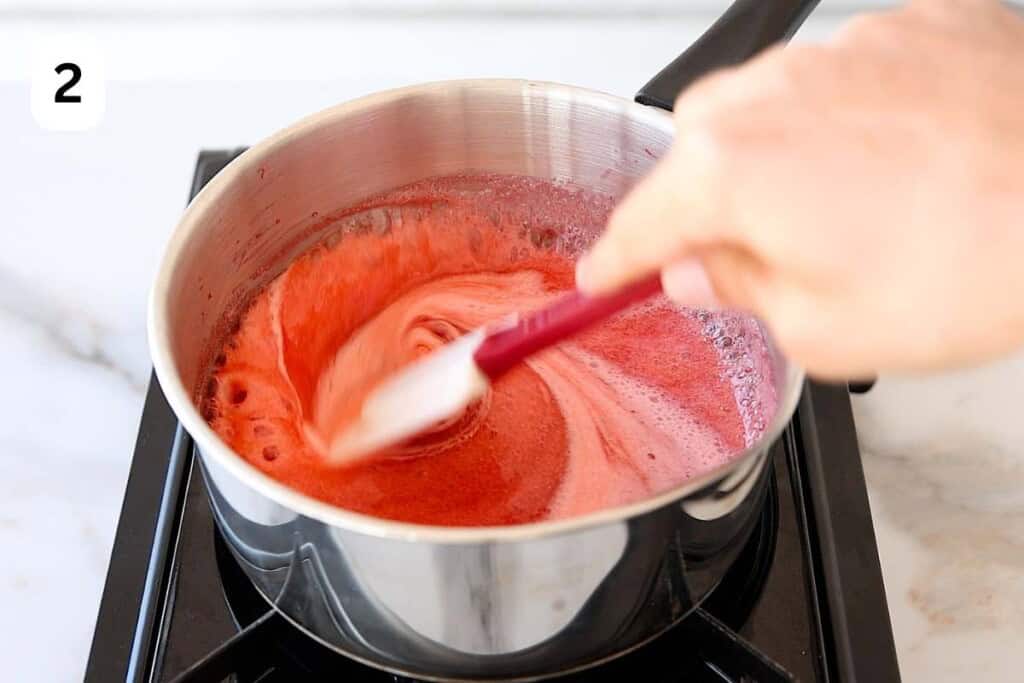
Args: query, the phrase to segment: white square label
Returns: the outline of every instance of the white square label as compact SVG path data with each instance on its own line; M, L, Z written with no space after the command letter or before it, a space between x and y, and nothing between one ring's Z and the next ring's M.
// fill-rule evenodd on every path
M97 42L87 36L78 35L43 36L35 43L32 65L31 96L31 111L38 125L46 130L65 131L84 131L99 125L105 110L105 61Z

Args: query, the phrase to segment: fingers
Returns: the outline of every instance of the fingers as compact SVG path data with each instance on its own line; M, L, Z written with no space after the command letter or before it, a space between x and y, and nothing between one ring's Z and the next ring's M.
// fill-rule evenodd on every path
M694 250L735 239L742 226L735 225L736 197L743 196L743 183L758 180L750 165L758 163L756 151L767 145L779 146L780 118L767 112L768 106L761 106L787 87L789 75L777 66L784 54L775 48L746 65L720 70L690 87L676 103L677 137L668 155L637 185L612 214L607 229L577 268L577 286L588 293L606 293L691 254Z
M735 246L720 246L702 250L696 255L684 258L665 267L662 272L662 284L666 295L677 303L687 306L706 309L729 308L762 315L765 303L769 301L774 290L773 280L774 274L751 254L743 249Z
M712 309L720 307L720 302L716 296L709 274L700 260L696 258L690 257L668 266L662 271L662 284L665 295L677 303L687 306L697 308Z
M679 129L701 122L714 122L722 111L745 109L758 100L778 90L782 82L776 65L785 53L781 45L767 49L743 65L720 69L708 74L680 93L674 104L674 117ZM748 113L756 116L756 109Z
M596 294L611 291L631 281L655 271L715 236L716 230L711 227L713 223L726 220L722 179L712 142L706 138L704 129L696 129L678 138L669 154L633 190L615 210L605 232L577 267L577 286L583 291Z
M774 295L775 283L778 274L772 271L750 252L740 247L728 245L714 248L701 257L716 299L722 306L763 316L768 312L769 304Z

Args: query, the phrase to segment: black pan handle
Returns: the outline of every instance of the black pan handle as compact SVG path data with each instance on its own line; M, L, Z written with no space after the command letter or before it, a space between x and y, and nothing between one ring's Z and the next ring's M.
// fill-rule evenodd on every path
M635 99L638 103L655 106L671 111L676 97L695 80L715 69L742 63L767 47L791 37L820 0L735 0L722 16L690 47L640 89Z

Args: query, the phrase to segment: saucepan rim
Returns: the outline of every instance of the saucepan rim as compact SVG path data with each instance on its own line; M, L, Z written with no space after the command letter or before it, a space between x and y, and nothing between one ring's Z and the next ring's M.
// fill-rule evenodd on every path
M268 476L227 446L201 416L179 374L172 353L169 290L181 256L196 227L201 225L231 185L271 153L321 126L368 109L384 106L412 95L460 89L500 91L507 94L535 88L542 89L545 97L584 102L672 134L671 117L664 111L592 89L543 81L512 79L468 79L424 83L375 93L319 111L257 143L226 166L200 191L182 215L165 248L149 299L147 327L152 362L161 387L181 426L191 435L203 458L210 458L249 488L296 513L328 525L376 537L443 544L468 544L514 542L575 532L630 519L674 503L718 481L763 452L782 434L795 410L802 388L805 373L787 360L776 412L761 438L729 462L680 485L640 501L569 518L508 526L456 527L427 525L383 519L341 508L306 495Z

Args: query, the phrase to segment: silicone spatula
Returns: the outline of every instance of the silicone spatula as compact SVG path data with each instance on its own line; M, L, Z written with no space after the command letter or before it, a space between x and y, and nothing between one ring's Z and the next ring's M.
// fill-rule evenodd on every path
M576 291L541 310L516 316L499 326L474 330L396 372L372 391L364 400L359 417L329 444L327 456L332 463L340 465L358 460L389 445L396 444L458 413L483 396L492 382L533 354L561 341L622 310L661 291L660 274L655 274L608 295L592 297Z

